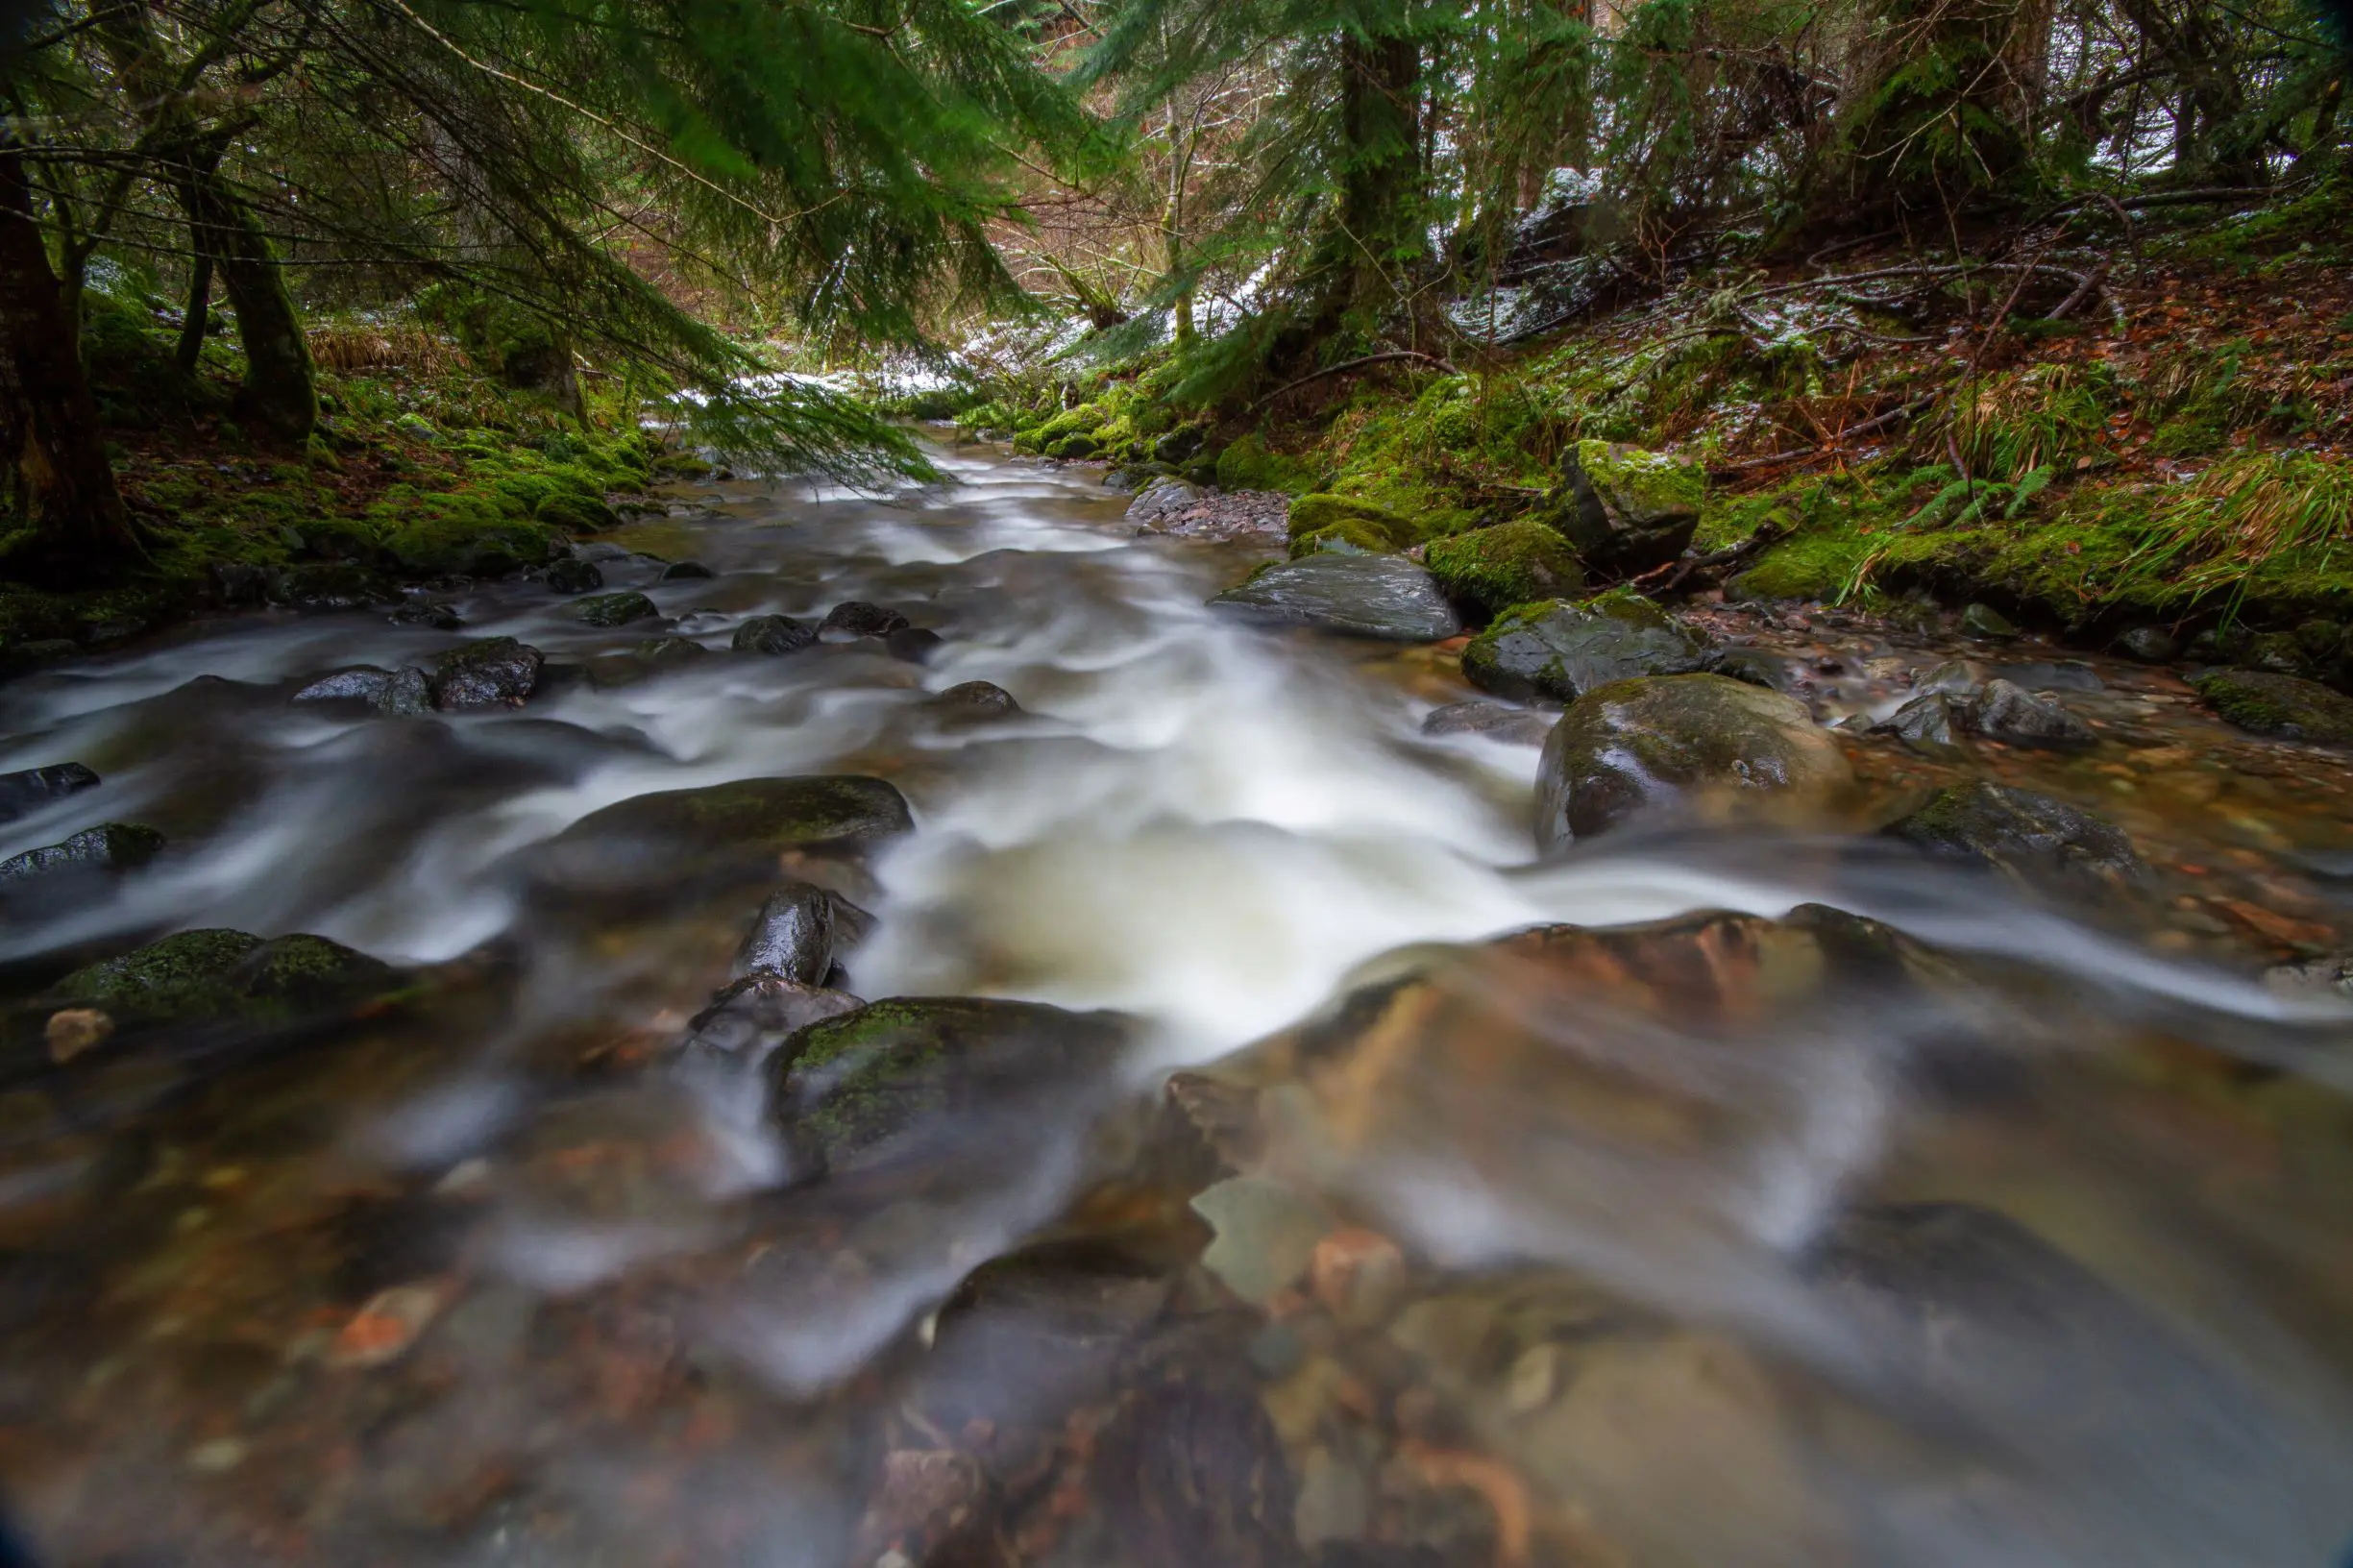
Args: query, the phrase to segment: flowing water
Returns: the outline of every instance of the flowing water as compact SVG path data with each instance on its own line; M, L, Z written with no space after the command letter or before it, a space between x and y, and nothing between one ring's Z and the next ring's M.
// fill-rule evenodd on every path
M37 1559L58 1564L2333 1564L2353 1538L2353 1012L2341 990L2265 983L2264 964L2344 945L2348 829L2341 761L2232 739L2158 678L2110 671L2113 739L2089 758L1996 758L2014 776L2113 809L2156 864L2154 891L2085 907L1878 849L1855 833L1937 778L1891 751L1864 759L1874 796L1818 833L1633 833L1539 862L1528 831L1534 748L1420 733L1423 713L1467 695L1448 657L1241 627L1203 606L1270 549L1134 537L1091 478L962 450L945 487L888 502L722 485L621 539L716 575L645 583L676 634L721 649L745 616L876 601L945 639L922 665L864 641L650 663L629 652L657 623L596 630L536 581L468 589L459 634L352 616L239 618L0 687L0 771L80 760L106 782L0 827L8 854L105 820L153 824L172 848L98 897L6 908L0 965L12 993L183 927L322 934L410 972L398 1002L305 1032L118 1038L69 1054L12 1034L0 1137L0 1485ZM916 828L867 852L786 861L877 917L839 983L863 997L982 995L1117 1015L1116 1046L1024 1061L903 1112L878 1151L821 1172L774 1127L759 1033L716 1043L697 1023L761 896L654 872L618 897L554 898L517 868L591 812L652 792L821 772L887 777L911 802ZM547 651L550 678L520 711L402 720L287 700L306 678L506 633ZM1012 692L1018 717L948 723L926 697L978 679ZM613 561L608 588L656 577L658 564Z

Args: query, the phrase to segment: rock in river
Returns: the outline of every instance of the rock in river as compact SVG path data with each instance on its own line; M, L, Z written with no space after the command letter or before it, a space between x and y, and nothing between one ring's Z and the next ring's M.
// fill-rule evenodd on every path
M815 645L818 640L817 631L802 622L779 613L751 617L735 629L730 645L735 651L778 656L792 653Z
M1623 588L1576 604L1560 600L1523 606L1499 620L1463 649L1462 673L1472 683L1500 696L1522 700L1540 697L1568 703L1599 685L1638 676L1683 674L1711 668L1711 653L1654 602Z
M2044 794L1982 780L1941 790L1926 804L1884 830L1891 836L1941 857L1976 863L2033 879L2047 876L2086 879L2108 885L2139 881L2146 871L2124 831L2106 821Z
M807 987L822 986L835 958L835 907L832 894L806 882L793 882L768 896L735 958L736 975L770 974Z
M1908 700L1877 728L1894 734L1908 747L1919 754L1949 761L1968 754L1968 747L1955 736L1963 716L1955 712L1950 698L1942 691L1927 691Z
M1423 721L1421 733L1434 736L1475 734L1508 744L1542 746L1557 721L1558 714L1476 700L1448 704L1432 711Z
M949 687L924 701L921 706L943 723L959 724L982 723L1021 716L1023 710L1010 693L992 682L975 680Z
M2228 668L2207 671L2192 678L2192 684L2220 716L2238 727L2261 734L2339 747L2353 747L2353 698L2321 684L2291 675Z
M369 956L321 937L300 934L268 939L230 929L198 929L179 933L66 975L52 988L44 1002L98 1010L123 1027L198 1023L225 1017L258 1025L286 1025L381 997L399 987L400 971Z
M81 763L66 763L0 774L0 821L9 821L37 810L55 800L99 785L100 775Z
M907 617L900 612L864 601L839 603L830 610L818 628L821 640L844 641L866 637L886 637L910 625Z
M433 712L433 697L425 672L411 668L389 671L366 665L336 672L297 690L291 700L297 702L342 701L364 703L376 711L388 716L414 717Z
M1596 688L1573 704L1546 743L1537 779L1536 840L1543 849L1603 832L1639 812L1667 811L1711 815L1724 808L1774 803L1817 806L1851 783L1851 769L1835 742L1814 724L1806 706L1788 697L1714 674L1697 674L1621 681Z
M630 591L597 596L579 600L573 609L576 618L592 625L606 627L616 627L637 620L659 615L659 609L650 599L642 593Z
M1965 710L1968 727L1989 739L2029 747L2065 747L2096 745L2098 738L2091 726L2056 700L2032 693L2014 681L1998 677L1989 680Z
M576 557L568 557L551 564L542 579L552 592L568 595L581 594L603 586L604 579L601 571L594 562Z
M61 843L29 850L0 862L0 884L25 883L71 872L117 872L135 869L152 860L166 845L163 834L143 825L108 822L78 832Z
M464 712L522 706L535 689L545 661L541 651L507 636L475 642L444 652L437 661L433 680L435 705L444 712Z
M710 887L772 874L779 855L794 849L849 850L908 830L913 822L904 796L885 780L858 775L810 775L742 780L699 788L641 795L591 814L549 842L521 852L526 870L544 891L572 894L690 895Z
M816 1172L915 1131L920 1122L946 1140L993 1144L1019 1134L996 1116L1021 1116L1038 1096L1069 1087L1112 1066L1128 1033L1122 1021L1109 1014L1079 1015L1038 1003L964 997L890 999L814 1025L787 1040L765 1064L775 1115L803 1172Z
M1324 553L1262 567L1242 584L1212 598L1211 604L1266 624L1306 625L1337 633L1402 642L1434 642L1457 635L1461 624L1429 571L1403 557Z

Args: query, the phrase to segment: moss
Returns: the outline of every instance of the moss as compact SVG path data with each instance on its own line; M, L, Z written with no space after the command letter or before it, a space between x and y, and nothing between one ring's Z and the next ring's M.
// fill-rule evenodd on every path
M1361 548L1381 551L1395 551L1414 542L1414 528L1406 519L1385 508L1359 499L1325 493L1304 495L1290 505L1287 530L1294 542L1333 527L1346 530L1347 537Z
M1469 616L1485 620L1526 601L1573 595L1583 587L1583 572L1575 552L1556 531L1534 520L1520 520L1434 542L1426 551L1426 563L1447 597Z
M1262 437L1253 432L1231 442L1216 458L1216 483L1230 491L1277 491L1295 496L1306 496L1315 488L1315 471L1302 460L1270 450Z
M1341 521L1290 538L1287 554L1293 560L1331 551L1370 554L1392 553L1395 548L1386 531L1361 518L1346 518Z
M659 615L659 609L648 596L634 590L590 597L577 600L573 609L574 617L592 625L605 627L617 627L637 620Z
M518 518L478 492L462 491L437 495L412 495L378 502L369 511L389 525L384 545L396 560L408 571L429 575L502 576L550 559L555 540L546 526Z
M122 1019L212 1016L233 1006L237 992L228 977L238 962L263 944L259 937L229 929L200 929L183 932L69 974L53 988L58 996L106 1010Z
M621 519L615 511L601 499L559 491L539 502L534 514L535 520L549 527L572 533L595 532L620 526Z
M2341 747L2353 746L2353 698L2308 680L2271 672L2228 669L2208 672L2194 678L2192 684L2225 721L2252 732Z

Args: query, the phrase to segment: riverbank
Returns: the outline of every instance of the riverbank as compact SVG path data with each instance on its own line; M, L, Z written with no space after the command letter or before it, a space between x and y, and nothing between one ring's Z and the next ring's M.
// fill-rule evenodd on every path
M2338 184L2266 208L2158 203L2128 212L2090 205L2004 235L1964 236L1964 257L1860 243L1797 264L1686 270L1671 287L1498 349L1473 341L1482 319L1567 307L1537 275L1487 301L1465 301L1442 355L1394 353L1278 391L1244 409L1198 404L1199 362L1167 354L1088 373L1046 365L1027 382L982 387L961 420L1045 455L1106 461L1129 475L1339 499L1379 521L1353 548L1409 549L1523 516L1559 521L1572 497L1563 463L1596 440L1687 470L1699 521L1673 551L1614 576L1664 568L1648 588L1954 615L1973 601L2082 648L2165 647L2343 683L2353 592L2353 279L2344 246L2346 189ZM1577 277L1571 257L1548 276Z
M241 363L228 338L208 339L192 374L174 361L170 321L159 303L91 293L85 349L123 498L145 539L147 560L125 563L116 582L77 592L49 592L0 581L0 676L118 647L192 616L263 603L304 608L373 607L385 614L431 615L430 605L470 582L546 567L571 545L659 505L644 499L650 485L709 472L702 458L644 427L627 389L590 378L575 409L478 372L447 335L413 326L347 322L309 332L321 414L317 434L296 451L244 429L232 412Z

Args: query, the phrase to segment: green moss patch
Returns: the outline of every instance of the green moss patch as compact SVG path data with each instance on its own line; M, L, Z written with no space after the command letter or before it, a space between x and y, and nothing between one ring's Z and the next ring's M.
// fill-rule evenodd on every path
M1576 553L1556 531L1534 520L1520 520L1435 541L1429 548L1424 561L1450 600L1470 618L1484 621L1518 603L1572 596L1583 588L1583 572Z

